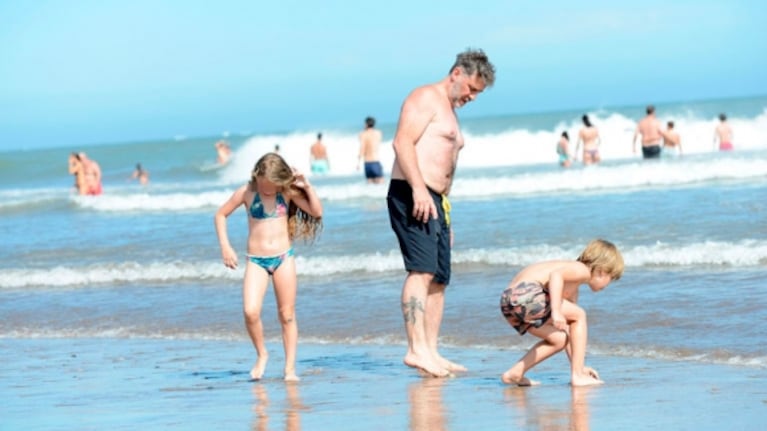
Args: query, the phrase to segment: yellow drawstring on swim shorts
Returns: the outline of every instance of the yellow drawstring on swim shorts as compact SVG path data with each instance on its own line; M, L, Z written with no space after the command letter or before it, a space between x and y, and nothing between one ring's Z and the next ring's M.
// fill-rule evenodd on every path
M442 207L444 211L445 217L445 221L448 226L450 226L450 217L451 205L447 197L447 195L443 194L442 195Z

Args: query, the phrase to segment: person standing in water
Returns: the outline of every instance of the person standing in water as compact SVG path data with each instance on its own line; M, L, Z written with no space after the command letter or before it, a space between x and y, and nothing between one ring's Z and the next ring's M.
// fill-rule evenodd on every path
M328 173L330 168L327 151L326 147L322 141L323 136L321 132L317 134L317 139L314 144L310 148L310 162L311 172L314 174L323 174Z
M359 134L360 148L357 169L359 169L359 163L364 161L364 172L368 183L379 183L383 182L383 171L382 166L379 160L379 149L382 139L382 135L381 131L375 128L375 120L372 116L365 119L365 129Z
M557 144L556 150L558 157L559 161L559 165L563 167L567 167L571 166L571 157L569 151L569 135L567 131L563 131L559 140Z
M649 104L646 108L646 115L637 125L632 142L632 151L636 154L636 143L637 139L641 134L641 144L642 154L644 159L658 159L661 155L661 141L664 136L660 121L655 117L655 107Z
M227 141L223 140L219 140L213 145L216 149L217 153L217 164L224 165L228 163L231 157L231 146Z
M663 141L663 156L673 157L682 156L681 136L674 130L676 124L672 121L668 121L665 135Z
M142 167L141 163L137 163L134 171L131 176L131 179L137 179L141 185L147 185L149 182L149 172Z
M727 122L727 116L722 112L719 116L720 124L715 128L714 142L715 148L718 141L718 147L719 151L732 151L734 148L732 142L733 134L732 130L730 126Z
M599 147L601 143L598 130L591 122L587 114L583 114L582 120L584 127L580 129L575 152L577 158L578 149L583 142L583 151L582 160L584 165L587 165L599 163L601 159L599 152Z

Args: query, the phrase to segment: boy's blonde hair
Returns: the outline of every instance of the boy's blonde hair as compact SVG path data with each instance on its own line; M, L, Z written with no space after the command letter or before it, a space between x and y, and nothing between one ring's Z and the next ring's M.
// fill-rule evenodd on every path
M624 262L621 254L613 243L602 239L595 239L588 244L577 260L589 267L592 272L596 269L599 269L610 275L613 281L617 281L622 276L624 268Z
M296 179L292 169L278 153L270 152L261 157L254 166L249 183L249 189L257 193L257 177L262 177L281 188L285 194L291 198L288 209L288 226L289 236L291 240L295 239L314 240L322 229L322 220L303 212L293 201L293 197L301 194L304 198L308 197L304 190L293 185Z

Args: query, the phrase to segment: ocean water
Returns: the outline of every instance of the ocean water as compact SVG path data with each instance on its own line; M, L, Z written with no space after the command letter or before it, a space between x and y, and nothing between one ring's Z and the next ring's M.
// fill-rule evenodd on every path
M602 136L602 165L561 169L556 164L555 146L561 130L577 136L581 111L462 119L466 139L451 196L455 234L452 284L448 288L441 342L459 350L510 349L509 363L497 365L500 374L535 338L519 336L502 320L497 298L518 269L537 260L575 258L590 239L601 237L615 242L627 261L624 277L597 295L583 289L580 302L589 315L589 355L682 361L767 369L767 99L759 98L658 105L659 120L674 120L682 137L684 157L646 163L631 152L631 136L644 107L589 111ZM213 224L213 212L245 180L258 157L278 144L289 163L307 171L309 147L317 130L242 136L231 135L0 153L0 339L136 339L248 341L242 321L240 289L243 272L223 267ZM324 130L332 171L329 176L312 178L325 207L324 230L315 244L297 243L299 342L341 345L402 345L406 344L398 301L405 274L385 206L386 185L367 185L356 168L358 130ZM69 151L85 151L100 164L104 173L104 195L83 198L72 193L73 178L66 173ZM727 112L734 131L735 152L721 153L713 151L713 130L718 112ZM246 212L238 210L228 221L233 247L245 254ZM278 342L280 335L272 293L268 292L264 315L268 340ZM235 155L228 166L217 167L213 142L223 137L231 142ZM382 163L388 175L393 157L390 144L394 125L383 125ZM128 179L137 161L150 171L151 181L145 188Z

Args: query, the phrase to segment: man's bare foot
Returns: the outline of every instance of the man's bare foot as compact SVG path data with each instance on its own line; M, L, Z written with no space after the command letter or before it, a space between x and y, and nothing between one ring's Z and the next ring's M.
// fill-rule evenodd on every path
M446 359L438 354L437 357L437 363L443 368L451 372L464 372L468 371L466 367L460 364L452 362Z
M525 387L530 386L534 386L541 385L539 381L532 380L527 378L523 376L515 376L513 373L507 372L501 375L501 379L503 383L511 385L523 386Z
M435 364L431 361L423 360L419 357L413 354L408 353L404 358L403 363L408 366L420 370L433 377L447 377L451 376L450 371Z
M250 372L250 377L254 380L259 380L263 377L268 359L268 356L264 355L260 356L253 367Z
M590 375L575 375L571 377L571 385L574 387L588 386L595 385L600 385L605 383L601 380Z
M432 374L421 368L416 368L416 369L421 377L439 379L448 378L452 378L456 375L448 371L446 375L442 375L438 376Z

